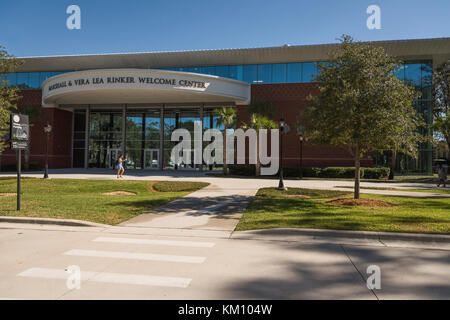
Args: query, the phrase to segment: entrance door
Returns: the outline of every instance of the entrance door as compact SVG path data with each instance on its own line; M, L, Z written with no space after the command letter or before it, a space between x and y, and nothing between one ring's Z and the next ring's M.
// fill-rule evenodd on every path
M159 168L159 161L160 163L159 154L159 149L144 149L144 164L143 168L146 169L152 169L154 170Z
M121 153L121 149L109 149L108 152L108 154L109 168L112 169L114 168L116 161Z

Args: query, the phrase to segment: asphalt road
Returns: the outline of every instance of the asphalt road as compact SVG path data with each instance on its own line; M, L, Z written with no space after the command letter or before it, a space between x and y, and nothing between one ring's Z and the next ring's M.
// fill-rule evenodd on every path
M109 229L0 223L0 299L7 299L419 299L450 299L450 253L449 246L430 245L408 242L386 245L378 242L351 240L343 243L335 239L291 241L246 240L230 238L228 233L210 230L175 230L164 232L157 228L118 227ZM366 280L371 275L367 273L367 267L372 265L379 266L381 289L368 290ZM81 273L80 287L77 289L77 267ZM72 270L71 274L65 271L70 265Z

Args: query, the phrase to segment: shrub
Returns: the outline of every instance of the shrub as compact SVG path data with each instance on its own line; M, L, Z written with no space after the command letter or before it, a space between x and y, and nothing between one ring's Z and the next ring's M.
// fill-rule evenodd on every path
M366 179L379 179L383 178L388 177L390 172L390 168L384 167L380 167L376 168L364 168L364 175L361 177L364 177Z
M0 171L7 172L13 172L17 171L17 167L16 163L2 163L0 167ZM29 165L29 170L27 171L39 171L41 170L41 166L40 163L36 162L30 162ZM24 171L24 164L22 161L21 166L21 171Z

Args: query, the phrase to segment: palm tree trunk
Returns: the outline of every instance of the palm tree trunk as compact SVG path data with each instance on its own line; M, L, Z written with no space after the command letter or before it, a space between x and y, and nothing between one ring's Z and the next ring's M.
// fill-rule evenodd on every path
M355 176L354 195L354 199L359 199L360 197L360 159L359 146L357 146L354 158L355 162Z
M223 148L223 174L226 175L227 175L227 158L226 151L227 133L227 125L224 126L224 131Z
M396 162L397 155L397 151L396 150L392 150L392 156L390 164L390 171L388 180L394 180L394 173Z

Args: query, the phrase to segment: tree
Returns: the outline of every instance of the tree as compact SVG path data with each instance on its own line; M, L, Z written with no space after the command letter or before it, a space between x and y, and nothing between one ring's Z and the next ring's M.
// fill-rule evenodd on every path
M329 63L319 65L319 73L316 77L320 87L319 95L308 97L309 107L305 112L309 140L314 143L337 146L346 146L354 157L355 175L354 198L358 199L360 195L360 159L368 152L375 149L390 149L401 146L407 141L415 140L410 134L418 130L415 110L412 106L413 100L417 98L417 94L413 88L405 84L393 74L400 63L385 53L384 49L375 45L362 43L354 41L352 37L344 35L338 48L330 54Z
M6 147L7 136L9 128L9 120L11 111L17 109L17 102L20 98L17 88L7 86L9 85L8 81L6 79L6 74L13 72L23 63L21 61L15 58L6 51L4 47L0 46L0 154Z
M233 127L235 123L236 119L236 112L235 108L231 107L222 107L214 110L213 115L217 116L216 123L219 126L224 125L223 153L223 174L226 175L228 174L227 167L226 142L227 144L227 132L228 128Z
M433 128L446 142L450 150L450 60L448 60L437 68L433 75L433 121ZM450 165L450 159L447 159L449 163Z
M277 128L277 123L269 118L273 117L275 113L275 108L273 104L268 101L263 100L259 101L252 101L247 108L247 110L250 115L250 121L247 125L245 122L242 126L245 130L250 128L255 130L257 135L257 150L255 172L255 176L260 176L261 166L259 154L259 131L262 129L272 129Z

